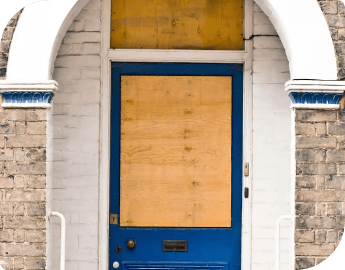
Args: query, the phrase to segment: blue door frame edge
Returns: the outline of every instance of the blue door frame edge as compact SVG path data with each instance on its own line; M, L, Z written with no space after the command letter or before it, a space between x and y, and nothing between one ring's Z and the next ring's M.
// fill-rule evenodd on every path
M109 208L110 214L119 214L120 144L120 126L121 120L120 116L121 98L121 75L146 75L179 76L232 76L232 154L232 228L128 228L117 225L109 225L109 268L111 269L114 261L120 262L120 267L127 269L125 265L141 262L143 267L146 262L168 262L167 265L174 263L187 265L194 261L201 265L224 262L228 262L229 269L241 270L241 238L242 216L242 173L243 155L242 151L243 143L243 64L211 64L169 63L130 63L112 62L111 104L111 138L110 161L110 204ZM188 240L188 252L162 252L162 240ZM126 247L126 241L130 238L136 239L136 247L131 250ZM116 247L120 247L121 253L115 252Z

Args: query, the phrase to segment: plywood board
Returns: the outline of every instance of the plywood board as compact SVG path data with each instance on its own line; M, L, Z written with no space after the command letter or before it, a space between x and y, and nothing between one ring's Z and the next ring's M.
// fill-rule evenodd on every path
M120 184L120 226L149 227L231 227L231 124L232 94L231 77L208 76L121 76L121 151Z
M166 0L112 0L111 41L111 48L146 49L193 49L197 50L201 49L208 50L243 50L243 0L199 0L195 1L177 0L172 1Z

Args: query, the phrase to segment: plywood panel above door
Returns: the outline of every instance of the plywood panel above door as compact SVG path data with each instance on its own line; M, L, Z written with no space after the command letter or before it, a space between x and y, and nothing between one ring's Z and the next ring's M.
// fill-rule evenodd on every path
M243 0L161 0L112 0L111 48L146 49L170 49L241 50L243 49Z
M135 227L231 227L231 129L232 89L231 77L208 76L121 76L121 150L120 183L120 226Z

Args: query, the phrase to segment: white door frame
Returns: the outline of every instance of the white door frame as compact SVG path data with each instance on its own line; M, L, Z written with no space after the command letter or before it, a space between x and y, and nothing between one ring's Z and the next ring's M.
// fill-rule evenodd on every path
M243 177L243 188L248 187L250 191L252 190L252 129L253 123L252 103L253 105L252 82L253 44L252 38L253 32L253 0L245 0L244 32L245 44L245 49L241 51L194 50L156 50L128 49L114 50L110 49L111 16L111 0L102 0L102 14L101 71L100 140L99 185L99 270L109 270L109 252L108 248L109 234L109 202L110 156L110 131L111 89L111 62L174 62L197 63L244 63L243 79L243 162L248 162L250 165L250 172L248 177ZM251 215L251 192L249 198L243 198L242 203L242 242L241 246L242 252L242 270L251 270L251 246L252 242Z

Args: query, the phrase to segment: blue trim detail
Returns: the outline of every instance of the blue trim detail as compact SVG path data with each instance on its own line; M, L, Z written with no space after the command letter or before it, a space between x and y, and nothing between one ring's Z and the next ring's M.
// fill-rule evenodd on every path
M341 98L343 94L341 93L337 93L317 92L291 92L290 91L289 96L291 99L293 104L338 104L340 99Z
M1 93L4 99L5 103L50 103L54 94L52 93L54 92L15 92L9 91L11 92L2 91Z
M122 262L124 270L180 270L228 270L230 265L226 262L206 262L208 263L202 262L203 263L197 262L181 262L177 263L171 262Z

